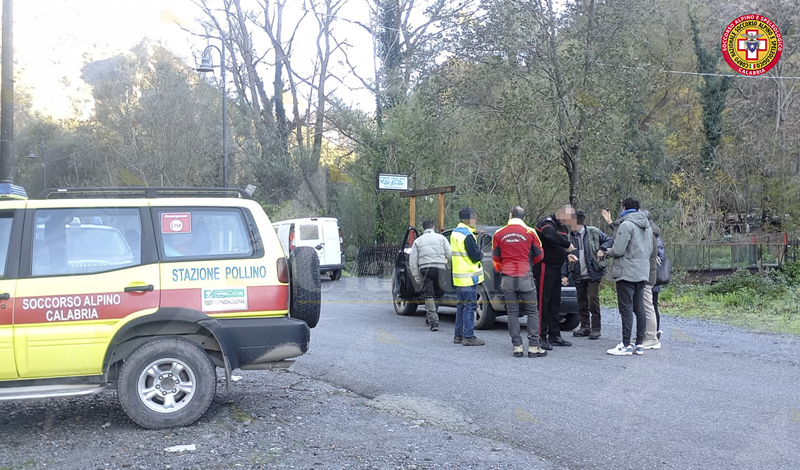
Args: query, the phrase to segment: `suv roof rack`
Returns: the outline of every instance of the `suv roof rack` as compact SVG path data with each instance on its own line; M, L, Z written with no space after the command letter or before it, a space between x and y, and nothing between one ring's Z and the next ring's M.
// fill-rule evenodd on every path
M181 187L116 187L100 188L91 187L87 188L69 188L47 189L38 194L36 199L66 199L117 198L185 198L189 197L210 198L217 198L230 197L248 199L253 199L245 190L237 188L221 188L217 187L205 188Z

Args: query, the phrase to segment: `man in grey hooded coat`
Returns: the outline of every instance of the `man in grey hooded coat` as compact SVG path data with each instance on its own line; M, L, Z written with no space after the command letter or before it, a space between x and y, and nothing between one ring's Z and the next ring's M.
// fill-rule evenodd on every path
M610 273L610 279L616 283L619 310L622 318L622 342L614 348L607 351L608 354L621 356L644 353L643 347L646 325L646 315L644 303L644 294L645 286L650 276L650 259L653 248L653 233L645 214L639 211L639 200L628 198L622 202L623 209L618 220L613 224L616 228L613 246L605 254L614 260ZM635 347L631 345L632 326L634 314L637 322Z
M447 266L452 256L451 247L446 237L435 232L433 222L427 219L423 224L423 234L416 239L413 243L409 258L411 272L417 283L422 285L422 293L425 301L426 321L432 331L438 331L438 317L436 299L442 298Z

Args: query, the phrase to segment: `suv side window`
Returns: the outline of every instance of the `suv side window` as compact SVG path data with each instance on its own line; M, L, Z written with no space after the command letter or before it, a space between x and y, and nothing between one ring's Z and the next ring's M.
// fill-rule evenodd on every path
M131 267L141 264L141 237L142 227L139 209L134 208L70 208L66 209L38 209L35 214L35 233L32 249L32 276L44 276L96 273Z
M245 258L253 256L255 251L247 227L247 221L242 211L236 208L189 208L173 209L157 209L157 216L160 226L158 232L162 253L166 260L221 258Z

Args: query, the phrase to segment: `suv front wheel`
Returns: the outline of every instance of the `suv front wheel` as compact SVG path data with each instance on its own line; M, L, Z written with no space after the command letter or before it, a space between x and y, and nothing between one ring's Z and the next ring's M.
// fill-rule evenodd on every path
M401 298L400 295L399 275L403 275L395 272L392 279L392 301L395 312L399 315L404 316L415 314L418 308L418 303L413 301L408 301Z
M475 317L474 328L480 330L490 329L494 327L497 313L490 303L489 296L484 286L478 286L478 298L475 313Z
M117 385L119 400L123 409L132 420L141 426L150 429L160 429L172 427L187 426L200 418L210 406L216 391L216 375L214 366L206 352L193 342L177 337L154 339L133 352L123 364Z

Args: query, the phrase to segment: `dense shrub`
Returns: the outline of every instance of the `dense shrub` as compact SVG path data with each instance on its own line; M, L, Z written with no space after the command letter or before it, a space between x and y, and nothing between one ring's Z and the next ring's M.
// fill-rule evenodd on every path
M717 294L721 295L728 294L746 292L759 295L776 295L785 294L787 289L787 281L782 274L753 274L744 268L736 271L733 275L725 278L709 286L707 292L711 294Z
M757 304L759 297L751 288L743 288L736 291L723 294L714 295L711 297L725 307L752 307Z
M783 264L781 270L776 272L776 275L780 275L790 287L800 286L800 261L793 262L788 262Z

